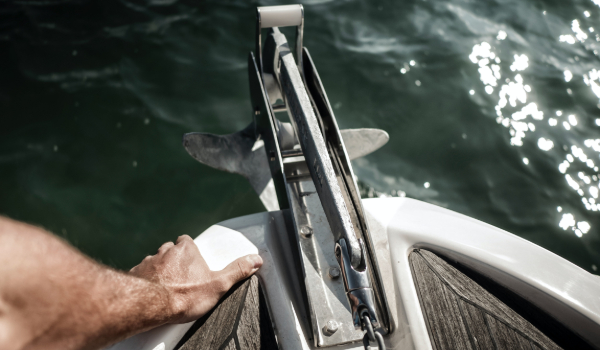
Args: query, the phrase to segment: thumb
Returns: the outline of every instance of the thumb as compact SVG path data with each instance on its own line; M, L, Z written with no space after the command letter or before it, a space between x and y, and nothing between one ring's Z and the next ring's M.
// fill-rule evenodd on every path
M251 276L253 274L262 266L263 262L262 258L258 255L252 254L237 259L228 265L222 270L219 273L223 279L228 290L235 284L240 281Z

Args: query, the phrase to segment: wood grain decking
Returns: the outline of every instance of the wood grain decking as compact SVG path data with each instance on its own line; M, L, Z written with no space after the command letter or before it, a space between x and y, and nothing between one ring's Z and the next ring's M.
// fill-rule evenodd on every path
M531 350L592 349L589 345L568 329L520 297L460 265L451 264L430 251L420 249L410 253L409 260L421 306L434 350L459 349L471 350L484 349L524 349ZM185 350L206 350L210 349L241 350L278 349L277 342L265 300L257 276L252 277L232 288L212 311L197 321L174 349Z
M212 311L197 321L174 349L185 350L214 350L218 349L229 350L248 350L277 349L278 347L266 303L257 276L252 277L235 286L229 291Z
M519 314L477 283L434 253L422 249L411 252L409 259L433 348L437 350L448 349L519 349L536 350L543 349L554 350L563 349Z

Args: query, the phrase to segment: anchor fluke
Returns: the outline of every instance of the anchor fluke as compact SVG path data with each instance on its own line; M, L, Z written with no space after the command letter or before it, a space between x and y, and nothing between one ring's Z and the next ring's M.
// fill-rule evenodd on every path
M389 134L383 130L371 128L362 128L358 129L348 129L340 130L341 135L349 157L352 160L365 156L379 149L389 141Z
M206 133L189 133L184 135L183 144L187 152L195 159L201 163L217 169L242 175L248 180L268 211L279 210L275 190L269 169L263 141L257 139L254 133L254 122L239 132L226 135L217 135Z
M197 132L185 134L183 138L183 144L187 152L196 160L213 168L241 175L245 177L259 196L263 204L268 211L279 210L276 194L271 175L263 141L256 138L254 122L239 132L226 135L219 135ZM361 128L340 130L349 158L352 160L369 154L386 144L390 137L385 131L378 129ZM291 129L291 125L287 123L280 123L280 130ZM287 135L278 135L284 140Z

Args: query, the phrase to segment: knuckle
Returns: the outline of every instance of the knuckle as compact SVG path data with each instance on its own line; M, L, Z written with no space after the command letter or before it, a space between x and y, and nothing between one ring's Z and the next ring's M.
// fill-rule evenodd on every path
M167 250L173 246L173 243L171 242L167 242L163 244L162 244L159 249L158 251L161 252L163 252Z
M250 274L251 270L247 260L243 259L244 260L239 260L236 265L237 265L237 273L236 280L238 281L244 278Z
M232 285L229 279L225 276L221 276L221 277L216 279L214 283L215 288L219 295L223 295L224 294L230 289Z
M188 241L186 242L192 241L192 238L188 235L183 235L179 236L177 241L180 242L184 242Z

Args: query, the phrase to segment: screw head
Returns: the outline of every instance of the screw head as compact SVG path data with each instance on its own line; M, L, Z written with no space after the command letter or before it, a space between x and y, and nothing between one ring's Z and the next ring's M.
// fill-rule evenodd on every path
M323 328L324 333L327 335L333 335L338 329L338 323L334 320L329 320Z
M331 267L329 270L329 274L330 278L335 279L339 278L340 276L340 269L337 267Z
M309 226L303 226L300 230L301 235L306 238L308 238L312 236L313 231L311 227Z

